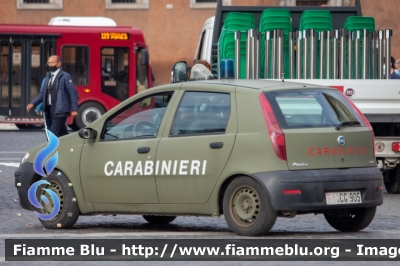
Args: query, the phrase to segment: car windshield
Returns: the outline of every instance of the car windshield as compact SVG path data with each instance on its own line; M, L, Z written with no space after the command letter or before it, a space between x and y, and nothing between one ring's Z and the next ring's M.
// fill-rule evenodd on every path
M290 90L265 92L265 94L269 101L277 118L279 124L282 129L289 128L322 127L335 127L344 122L351 121L357 121L360 123L354 123L355 126L363 125L362 121L350 105L349 105L340 92L331 90L316 90L307 89L303 90Z

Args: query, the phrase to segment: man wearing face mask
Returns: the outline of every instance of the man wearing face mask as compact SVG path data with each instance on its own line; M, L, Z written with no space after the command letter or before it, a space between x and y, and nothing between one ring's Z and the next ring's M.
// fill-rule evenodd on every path
M392 79L400 79L400 59L398 59L394 64L395 69L394 70L390 77Z
M68 134L66 123L67 118L71 114L73 117L77 115L78 105L78 93L72 81L70 74L61 70L61 61L59 57L55 55L49 57L48 62L49 70L42 84L47 87L41 89L39 94L37 96L27 107L28 111L35 106L42 102L43 104L43 109L45 116L47 128L56 136L60 137Z

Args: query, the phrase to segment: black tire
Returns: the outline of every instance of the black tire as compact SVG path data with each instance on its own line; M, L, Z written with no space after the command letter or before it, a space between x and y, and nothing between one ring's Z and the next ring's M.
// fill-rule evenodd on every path
M384 173L384 181L385 187L388 193L395 194L399 194L400 192L400 166L398 165L393 169Z
M83 128L89 125L98 118L105 113L105 110L103 106L95 102L87 102L78 107L78 114L75 119L75 123L78 128Z
M232 230L239 235L244 236L258 236L263 235L269 232L275 224L277 217L277 213L273 208L271 202L265 189L255 180L249 177L242 176L233 180L228 186L223 199L223 209L225 218L227 223Z
M344 212L338 215L332 215L324 214L325 218L330 225L337 230L344 232L356 232L365 229L371 223L374 218L376 211L376 206L372 207L364 208L358 208L348 209Z
M15 124L18 129L23 130L40 130L44 128L44 124Z
M176 219L176 216L161 216L147 215L143 215L143 218L148 222L152 224L166 224L170 223Z
M60 202L60 210L54 218L49 220L45 220L39 219L43 226L48 229L66 229L72 227L76 222L78 218L80 213L78 205L74 191L68 178L61 171L55 170L49 175L41 179L47 181L52 185L41 185L37 190L36 194L40 204L45 208L41 209L34 208L37 212L49 214L53 209L54 204L50 197L48 193L40 188L47 188L52 190L56 193L59 198ZM41 195L45 195L49 200L48 204L46 204L40 199Z

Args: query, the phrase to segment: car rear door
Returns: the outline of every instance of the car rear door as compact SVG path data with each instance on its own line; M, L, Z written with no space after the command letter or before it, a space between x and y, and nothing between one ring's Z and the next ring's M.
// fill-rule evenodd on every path
M156 171L155 175L160 203L203 203L207 201L231 154L237 131L235 109L235 94L226 86L214 86L212 90L203 90L193 84L185 86L194 88L180 91L180 102L174 116L167 121L167 127L159 144L156 157ZM167 129L171 125L169 131Z

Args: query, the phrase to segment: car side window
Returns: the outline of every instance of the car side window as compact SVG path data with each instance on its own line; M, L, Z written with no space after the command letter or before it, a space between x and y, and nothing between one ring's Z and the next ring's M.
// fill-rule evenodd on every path
M158 130L167 107L172 96L173 92L167 92L145 97L118 112L109 118L105 124L105 128L103 131L102 140L122 140L138 138L143 138L156 137L158 133Z
M225 133L231 111L230 94L226 93L200 92L185 92L181 100L174 118L173 124L171 129L170 136L177 136L203 134Z

